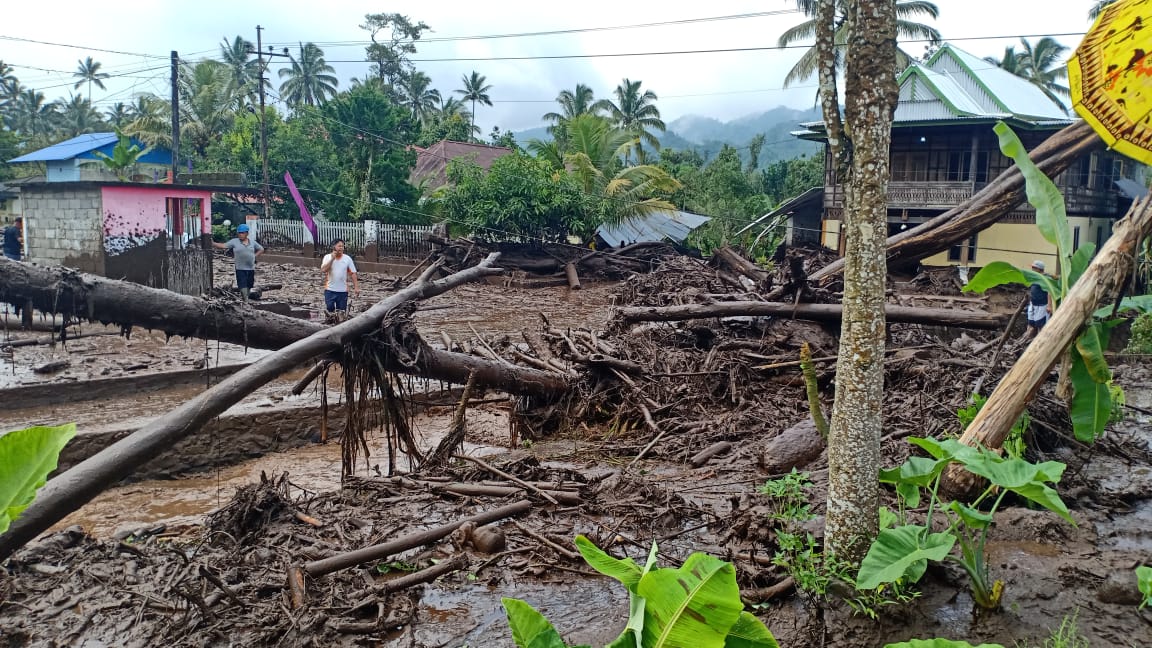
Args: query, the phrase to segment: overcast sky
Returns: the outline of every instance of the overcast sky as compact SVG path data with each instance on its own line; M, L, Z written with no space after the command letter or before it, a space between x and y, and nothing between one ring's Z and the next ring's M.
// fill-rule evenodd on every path
M23 84L43 91L49 100L87 91L71 87L78 60L90 55L115 77L106 81L107 90L94 89L92 98L101 111L142 91L168 96L168 55L176 49L185 60L219 55L220 41L241 35L255 43L257 24L264 26L264 43L280 48L310 41L317 43L337 72L343 89L351 77L364 77L369 65L362 61L369 33L359 28L368 12L397 12L431 26L413 59L445 96L462 86L461 77L475 70L487 78L494 107L478 106L477 122L486 136L494 124L515 131L541 125L540 115L555 109L558 91L583 83L593 88L598 98L608 97L623 77L641 81L660 96L657 104L666 122L690 113L726 120L784 105L799 108L813 106L813 84L782 90L782 80L801 52L771 49L783 31L803 20L792 0L651 3L587 0L581 2L422 0L381 2L276 0L123 1L112 3L72 0L5 0L0 27L0 59L12 66ZM1062 43L1074 47L1088 27L1089 0L936 0L941 17L933 23L946 39L979 56L998 56L1021 36L1056 35ZM575 33L476 39L459 38L576 29L590 30ZM913 55L923 54L924 43L906 43L903 49ZM649 54L608 57L595 54ZM273 86L280 85L273 65ZM731 53L704 50L741 49Z

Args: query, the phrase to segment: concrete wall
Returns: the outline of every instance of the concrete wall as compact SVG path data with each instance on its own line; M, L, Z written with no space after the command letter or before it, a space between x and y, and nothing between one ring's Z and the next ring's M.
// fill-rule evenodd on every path
M102 239L101 199L99 189L91 187L70 189L66 188L45 189L25 186L22 190L22 208L25 221L26 244L29 260L45 264L61 265L100 275L104 275L104 259Z
M210 231L211 215L211 192L164 185L141 185L137 186L106 186L101 188L103 223L103 250L106 276L127 280L154 287L167 287L169 283L167 275L168 237L167 198L174 198L199 200L201 212L189 239L189 246L199 247L199 236Z
M1056 248L1042 237L1036 225L1032 223L997 223L980 232L977 238L977 249L975 257L967 265L981 267L995 261L1002 261L1020 268L1028 268L1034 260L1044 260L1048 274L1056 274L1058 265ZM1074 234L1079 227L1079 245L1103 243L1111 235L1112 220L1107 218L1067 217ZM924 259L921 263L925 266L939 267L958 264L948 260L948 252L943 252Z

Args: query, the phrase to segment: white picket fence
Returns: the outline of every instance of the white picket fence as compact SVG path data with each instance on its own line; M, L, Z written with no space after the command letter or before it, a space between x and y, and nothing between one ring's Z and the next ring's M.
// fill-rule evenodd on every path
M392 256L410 258L424 258L433 248L427 237L435 231L433 226L396 225L374 221L352 222L319 221L317 227L319 240L315 242L317 250L327 250L335 239L343 239L347 253L362 256L368 243L375 240L379 257ZM256 223L256 240L271 246L301 247L313 239L301 220L289 219L259 219Z

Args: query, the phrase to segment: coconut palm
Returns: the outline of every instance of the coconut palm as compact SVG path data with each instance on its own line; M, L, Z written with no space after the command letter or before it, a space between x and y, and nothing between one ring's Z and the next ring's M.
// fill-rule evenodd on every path
M914 17L923 16L938 18L939 10L935 4L922 0L896 1L897 36L901 38L927 40L933 45L939 45L941 34L933 27L909 20ZM819 0L796 0L797 8L810 19L784 32L778 39L778 47L788 47L800 41L814 39L816 24L814 18ZM836 66L841 69L844 63L844 49L851 40L845 14L849 0L835 0L836 9L835 14L834 36L836 48ZM788 74L783 82L785 87L807 79L816 73L817 63L816 48L814 44L805 53ZM898 49L897 56L897 68L904 69L914 58Z
M413 118L423 126L427 126L436 115L441 104L442 98L438 90L430 88L431 80L426 74L420 71L413 71L402 75L399 88L403 103L411 110Z
M239 93L232 83L231 72L224 63L209 58L192 65L184 64L180 69L179 84L181 115L181 142L187 142L201 155L205 155L208 145L231 127L239 101Z
M625 159L629 160L632 150L636 151L638 161L644 163L646 156L642 145L646 144L656 151L660 148L660 141L651 131L666 132L666 125L661 119L659 110L653 103L659 98L651 89L641 93L641 81L632 81L626 78L616 88L614 92L617 101L606 100L602 103L607 107L608 117L616 128L632 133L637 136Z
M91 101L91 87L94 82L98 88L104 90L105 86L102 79L110 78L109 74L100 71L101 63L93 60L91 56L87 56L83 61L78 60L78 69L72 76L80 79L73 85L74 90L87 82L88 88L88 100Z
M15 99L13 111L14 130L29 136L46 135L50 132L54 121L57 105L47 102L44 93L31 89L24 89Z
M14 73L13 68L0 59L0 99L4 99L10 97L12 93L13 87L19 83L17 78Z
M251 104L255 104L255 98L261 73L259 62L253 55L255 48L251 42L238 35L231 42L224 38L220 45L221 60L229 70L231 81L239 97ZM265 78L265 86L270 88L270 82Z
M1088 15L1090 21L1094 21L1106 7L1116 2L1118 0L1099 0L1094 3L1090 10Z
M305 44L301 44L299 58L290 57L291 67L278 70L280 78L288 79L281 84L280 93L287 104L294 107L301 105L313 106L321 104L337 93L338 78L334 75L334 68L325 62L323 51L312 42Z
M470 126L471 132L475 133L476 129L474 119L477 102L489 106L493 105L491 100L487 92L493 87L490 85L485 85L486 77L473 70L471 74L462 76L463 88L455 90L455 94L460 94L463 100L472 102L472 118Z
M160 145L171 148L171 103L150 94L142 94L136 97L136 101L128 107L128 113L129 121L123 129L125 133L138 138L152 146Z
M96 132L102 130L106 125L98 111L94 108L90 101L81 95L74 95L67 101L59 102L59 113L56 121L56 125L60 132L71 138L82 134Z
M623 166L620 160L633 144L635 137L634 133L614 127L610 121L600 116L585 113L567 120L568 149L563 158L563 164L577 180L586 193L605 197L610 208L609 222L619 222L657 212L674 211L675 206L659 196L670 194L682 186L660 167L652 165ZM535 141L529 144L530 149L541 151L550 145Z
M1064 63L1065 53L1070 49L1050 37L1043 37L1034 45L1026 39L1021 39L1022 51L1016 52L1013 47L1006 48L1003 59L999 60L989 57L984 60L995 64L1009 72L1033 83L1054 103L1066 112L1067 108L1061 98L1069 96L1069 88L1060 82L1067 79L1067 69Z
M583 84L577 84L575 91L563 90L558 94L556 101L561 105L561 112L550 112L543 115L543 119L558 125L579 115L586 114L602 114L607 106L602 102L597 102L594 97L594 93L591 88Z
M104 116L107 122L115 128L119 128L123 126L131 119L130 114L130 107L122 102L118 102L108 109L107 109Z

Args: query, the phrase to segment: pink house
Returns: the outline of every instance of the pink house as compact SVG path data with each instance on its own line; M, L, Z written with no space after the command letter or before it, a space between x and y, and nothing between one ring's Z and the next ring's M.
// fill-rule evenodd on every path
M111 278L124 279L154 287L198 295L211 289L211 197L214 192L244 192L243 188L94 181L48 182L23 185L21 197L25 222L27 259L37 263L62 265Z

